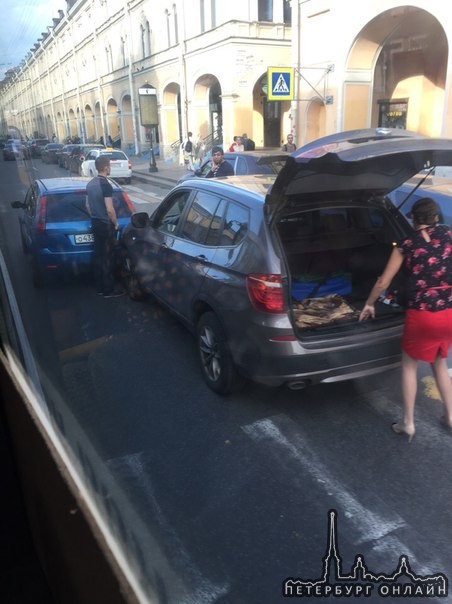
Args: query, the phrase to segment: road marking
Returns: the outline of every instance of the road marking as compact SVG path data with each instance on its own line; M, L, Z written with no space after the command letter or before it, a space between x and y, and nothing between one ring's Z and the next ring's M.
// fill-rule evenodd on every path
M165 513L158 500L150 474L149 469L153 465L153 461L142 452L138 452L121 457L111 459L107 461L108 468L116 475L120 474L122 479L127 479L130 490L136 495L138 489L144 495L148 508L151 512L152 518L159 524L162 534L166 537L166 542L171 544L172 563L183 572L182 578L185 594L181 594L177 601L181 604L213 604L218 601L229 592L230 586L226 583L216 585L203 575L196 563L191 558L183 543L174 529L170 520L166 517ZM129 486L133 482L133 489Z
M340 507L348 522L352 527L356 537L353 541L355 546L366 542L371 549L379 554L396 560L401 554L408 555L411 565L416 567L419 573L425 575L433 573L432 569L421 563L410 549L393 532L408 525L403 518L391 510L386 509L386 517L372 511L359 502L355 496L346 489L345 485L332 476L327 466L321 462L317 454L309 445L309 437L302 432L299 425L286 416L280 415L270 418L262 419L241 428L255 443L266 445L264 456L267 461L274 457L279 467L285 459L285 468L289 473L300 477L300 471L311 476L325 491L325 504L327 508ZM429 563L434 568L441 568L442 564L429 556ZM379 504L384 503L382 499L378 498ZM352 535L348 534L349 539L352 543Z
M155 199L146 200L135 196L129 195L130 198L134 205L159 205L161 201L161 199Z

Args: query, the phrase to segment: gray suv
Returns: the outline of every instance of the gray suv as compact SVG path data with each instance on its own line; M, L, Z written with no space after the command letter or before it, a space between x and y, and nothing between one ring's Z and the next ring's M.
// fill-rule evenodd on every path
M358 323L358 315L375 280L380 275L396 241L409 233L412 227L386 194L427 166L452 164L452 140L428 138L402 130L366 130L341 133L320 139L290 154L278 176L258 175L223 179L192 179L176 185L150 218L146 213L136 213L122 233L125 279L131 298L139 298L152 293L195 334L203 376L214 392L229 393L245 377L263 384L300 389L311 383L340 381L382 371L399 365L403 314L403 274L377 306L376 320Z

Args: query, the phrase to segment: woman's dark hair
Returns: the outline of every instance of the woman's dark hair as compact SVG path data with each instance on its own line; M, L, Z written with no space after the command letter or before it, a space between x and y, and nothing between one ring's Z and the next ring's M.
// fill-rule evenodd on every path
M409 215L417 225L433 225L438 222L440 214L440 209L437 203L432 199L428 197L424 197L417 200L413 205Z

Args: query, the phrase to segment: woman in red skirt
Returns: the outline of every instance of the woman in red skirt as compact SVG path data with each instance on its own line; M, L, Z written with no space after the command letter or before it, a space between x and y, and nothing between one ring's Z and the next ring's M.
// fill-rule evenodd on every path
M452 385L446 361L452 340L452 232L449 226L438 224L440 211L436 203L431 198L421 198L413 205L411 213L413 221L414 233L395 247L382 275L378 278L360 314L360 321L375 316L374 302L387 288L403 264L408 271L407 308L402 343L402 387L404 406L404 417L402 422L391 424L395 433L407 435L410 443L415 433L414 410L417 389L417 364L419 360L431 363L433 373L438 390L445 407L445 412L440 421L452 430Z

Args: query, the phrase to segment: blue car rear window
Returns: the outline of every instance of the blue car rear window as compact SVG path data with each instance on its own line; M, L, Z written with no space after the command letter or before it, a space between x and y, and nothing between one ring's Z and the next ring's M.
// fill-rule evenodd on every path
M70 222L84 220L90 217L85 206L86 199L86 195L84 191L75 192L51 195L47 195L46 210L46 218L48 222ZM113 191L113 203L118 218L122 218L131 216L131 211L124 199L121 191Z

